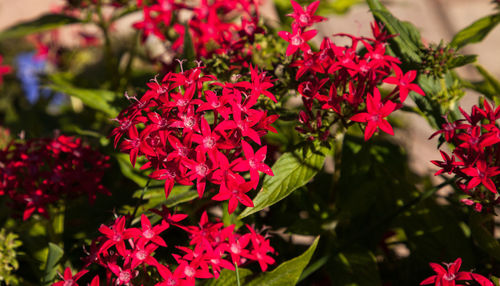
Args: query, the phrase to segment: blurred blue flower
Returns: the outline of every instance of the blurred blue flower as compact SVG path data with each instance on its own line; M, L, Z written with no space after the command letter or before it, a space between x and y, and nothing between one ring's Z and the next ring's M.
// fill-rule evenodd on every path
M39 82L39 75L45 71L46 61L45 59L37 58L34 52L20 53L16 58L17 68L17 76L21 82L23 88L25 92L27 98L30 103L33 103L37 101L40 95Z

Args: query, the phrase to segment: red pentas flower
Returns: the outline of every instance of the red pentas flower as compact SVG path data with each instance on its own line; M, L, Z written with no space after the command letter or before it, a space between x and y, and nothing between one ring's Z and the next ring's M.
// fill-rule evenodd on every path
M85 275L88 271L89 270L83 270L74 275L73 275L71 270L68 266L64 271L64 275L59 274L59 276L64 280L52 284L52 286L79 286L76 282L81 276Z
M305 7L300 6L297 2L292 0L291 3L294 10L295 11L291 14L286 15L293 18L298 25L302 27L308 27L315 23L320 22L326 20L326 18L320 16L314 15L321 1L314 1L309 5Z
M235 270L235 264L243 266L254 262L258 262L262 270L266 271L269 265L274 263L272 256L274 250L265 234L261 234L251 226L247 225L248 233L240 234L233 225L226 227L219 221L210 221L206 212L204 212L198 225L185 225L179 222L186 216L182 214L171 215L164 205L160 210L151 210L162 217L158 223L153 224L149 216L145 214L141 215L140 227L127 227L127 217L118 216L109 226L103 225L98 230L104 235L95 239L92 243L88 261L85 268L94 269L91 265L98 265L105 270L107 284L114 285L138 285L156 283L155 285L195 285L197 280L201 279L218 278L223 269ZM168 236L163 235L169 230L172 225L188 235L189 245L167 246L163 239ZM68 267L62 280L53 285L70 285L89 270L85 269L73 276ZM165 253L172 255L174 263L165 264ZM99 277L95 276L91 285L99 285ZM163 255L155 257L156 251L161 251ZM156 272L160 275L150 275Z
M436 263L429 263L430 267L436 272L436 275L431 276L422 281L419 285L426 285L433 284L436 286L450 286L461 285L459 284L455 284L459 281L473 281L477 282L480 286L493 286L494 284L488 279L482 275L470 272L459 271L462 261L460 257L452 263L445 263L446 269L440 265Z
M248 66L246 59L251 55L251 50L244 47L252 47L256 34L263 34L265 30L258 26L258 1L244 0L226 1L222 0L186 2L171 0L153 0L146 3L140 3L139 8L143 10L143 19L133 24L134 29L142 31L142 38L144 42L149 36L154 36L162 40L168 39L173 41L172 47L175 52L182 52L185 33L189 32L197 57L207 58L214 54L233 54L231 61ZM179 36L173 39L168 33L171 26ZM241 20L241 25L235 21L235 16ZM189 15L189 20L184 18Z
M336 45L334 41L326 37L322 40L319 50L313 50L308 43L316 34L316 30L310 28L312 24L324 20L314 14L320 1L315 1L307 7L303 8L294 1L291 1L295 13L287 15L294 19L291 25L292 33L283 31L278 33L288 44L286 55L293 56L293 61L289 66L296 68L295 78L297 90L302 97L305 110L300 113L299 124L296 129L309 140L328 140L330 128L334 123L341 124L345 129L358 121L365 133L365 140L369 140L378 129L392 135L394 131L386 119L393 112L402 107L409 93L413 92L424 96L422 89L416 84L417 72L412 70L402 72L399 59L389 55L387 51L387 42L392 36L375 24L372 25L373 38L356 36L347 34L338 34L333 36L348 38L352 44L344 46ZM382 97L378 89L381 84L389 85L388 92Z
M115 137L115 145L119 145L121 151L129 153L131 163L141 162L141 169L152 169L151 178L165 181L165 193L167 198L174 184L191 185L195 183L200 198L204 196L207 186L219 186L214 190L218 193L213 200L229 200L231 205L230 212L234 212L239 202L249 207L254 205L246 193L258 187L260 174L274 175L265 162L267 146L255 147L262 144L261 138L269 131L277 131L269 125L278 117L257 108L259 98L263 95L276 102L276 97L268 90L273 87L272 80L265 72L260 72L257 67L250 67L250 75L241 77L237 83L218 82L214 76L202 73L204 68L200 67L166 75L161 82L148 85L150 89L139 99L135 97L127 97L134 101L131 106L120 113L115 120L120 123L110 134ZM233 188L235 178L243 188ZM244 176L250 172L250 182L246 183Z
M487 212L493 211L493 207L499 203L497 186L499 182L500 168L498 165L498 159L500 155L500 131L497 121L496 109L491 106L491 104L484 100L483 107L473 106L470 114L460 109L465 118L451 122L445 117L446 123L442 124L442 129L435 132L431 138L439 134L444 134L444 140L454 146L450 155L444 151L440 151L444 161L435 160L430 162L441 168L435 173L438 175L444 172L455 175L457 186L468 196L461 201L468 205L473 205L476 211L481 211L485 208Z
M12 141L4 149L0 150L0 194L9 197L8 204L15 209L23 210L23 220L30 218L35 212L48 217L47 206L62 199L72 199L82 196L88 196L90 203L94 202L98 193L110 195L109 191L100 183L105 171L109 166L109 157L103 155L86 145L79 139L72 137L61 135L54 138L35 139L23 141Z
M388 116L396 108L396 104L389 100L384 103L381 101L381 97L380 93L376 87L374 90L374 95L372 96L368 93L367 102L367 112L359 113L350 118L353 121L362 122L366 122L367 124L365 131L365 140L368 140L378 128L391 135L394 135L393 129L389 123L384 118Z
M405 75L397 65L393 64L392 68L394 69L395 73L395 77L389 77L383 80L384 83L393 84L397 85L401 102L404 102L409 92L409 91L413 91L423 96L425 95L421 88L417 84L411 83L416 79L417 72L413 70L408 71Z
M311 48L307 42L316 36L317 30L302 31L299 25L292 25L292 33L283 31L278 32L278 35L286 41L289 42L286 52L286 56L290 56L294 54L299 50L301 50L304 52L308 52Z

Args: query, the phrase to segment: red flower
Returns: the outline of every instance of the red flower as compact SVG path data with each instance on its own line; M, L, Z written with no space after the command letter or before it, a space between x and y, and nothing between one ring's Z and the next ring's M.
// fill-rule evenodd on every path
M104 242L100 249L101 253L114 245L118 251L122 256L126 256L127 251L126 250L125 240L133 237L138 233L132 229L125 229L125 221L126 223L125 217L119 217L114 223L111 227L104 225L99 226L99 232L105 235L108 240Z
M495 185L491 177L495 176L500 174L500 167L492 167L488 166L484 160L480 159L476 163L476 167L470 167L460 170L465 174L472 177L467 185L467 189L471 189L475 187L480 184L482 184L489 190L494 193L498 193Z
M307 42L311 39L315 37L317 33L317 30L302 31L302 29L297 25L292 25L292 33L284 31L278 32L278 35L286 41L289 42L286 52L286 56L290 56L294 54L298 49L300 49L305 52L307 52L311 49Z
M395 77L390 77L386 78L383 82L385 83L394 84L398 86L399 90L400 102L404 102L409 92L409 91L413 91L425 97L425 94L421 88L416 84L412 83L415 79L417 74L415 70L408 71L405 75L401 70L395 63L392 66L395 72Z
M443 169L438 170L434 175L436 176L441 174L445 172L449 174L453 173L455 170L457 166L457 162L455 162L455 157L452 155L451 157L446 153L440 150L441 155L444 161L441 161L433 160L430 162Z
M135 28L143 31L143 41L145 41L148 36L152 34L162 40L165 40L165 37L161 31L158 26L159 24L163 19L159 17L152 17L151 14L152 9L148 7L144 7L143 10L143 15L144 19L141 21L134 23L133 26Z
M308 6L304 8L296 2L292 0L291 3L294 10L294 13L286 15L293 18L297 24L301 27L308 27L315 23L320 22L326 20L326 18L320 16L314 15L321 1L314 1Z
M123 138L119 149L130 154L131 162L133 166L139 157L145 158L147 162L140 169L152 169L150 177L157 180L165 180L165 194L167 198L175 184L190 185L195 181L199 197L203 196L207 182L220 186L228 184L228 172L244 177L249 171L253 188L258 185L259 171L272 175L271 170L263 163L266 147L254 151L246 142L250 139L260 145L262 137L269 131L277 132L271 125L279 116L254 108L260 96L264 95L276 101L268 89L273 86L271 77L259 72L258 67L250 67L250 81L243 81L232 83L217 82L215 77L203 74L203 67L198 67L178 73L168 73L160 83L156 80L148 85L149 89L140 99L129 97L134 100L131 106L120 113L116 120L121 124L112 131L116 145ZM244 148L244 155L241 151L242 144ZM213 80L215 83L206 83ZM229 158L233 164L228 163Z
M85 274L89 271L87 270L83 270L79 272L73 276L70 267L67 267L64 272L64 277L60 274L59 274L63 280L52 284L52 286L77 286L79 285L75 282L79 279Z
M97 197L97 193L110 194L101 184L101 179L109 166L108 157L101 154L84 145L81 140L68 136L61 135L55 138L47 139L39 138L22 142L11 142L8 148L0 150L0 196L7 195L12 202L8 202L14 209L23 210L23 219L27 220L36 212L48 218L47 206L62 199L72 199L82 196L88 196L89 202L93 203Z
M229 200L228 206L228 210L229 214L233 213L237 207L238 203L239 202L248 207L254 207L252 200L245 194L253 188L254 182L246 182L242 177L238 175L233 176L227 176L229 177L225 184L223 184L221 188L219 193L211 199L218 201Z
M482 276L478 274L467 272L459 271L462 262L460 257L455 262L446 264L447 269L436 263L429 263L430 267L436 272L436 274L422 281L419 285L424 285L433 284L436 286L453 286L457 285L456 281L460 280L464 280L469 281L473 279L477 282L482 286L493 286L494 284L489 280Z
M108 263L108 267L111 271L111 272L117 276L117 278L115 281L115 285L130 285L131 280L138 274L136 271L132 271L132 269L128 268L122 268L117 265L113 263Z
M380 93L376 87L374 90L374 96L368 95L366 104L367 112L357 114L350 118L352 121L361 122L368 122L365 131L365 140L368 140L378 128L387 133L394 136L392 126L383 118L388 116L396 108L396 104L390 101L383 103L381 101L381 97Z
M243 160L240 158L233 163L235 165L233 169L235 171L249 171L251 180L255 189L259 181L259 171L267 174L270 176L274 175L270 167L265 164L264 161L266 157L267 150L267 146L261 147L255 154L253 148L246 142L242 140L242 145L246 160Z

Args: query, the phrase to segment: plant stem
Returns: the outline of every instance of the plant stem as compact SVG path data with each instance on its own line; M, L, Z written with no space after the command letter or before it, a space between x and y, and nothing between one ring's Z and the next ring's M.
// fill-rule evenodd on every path
M241 286L241 284L239 274L238 266L236 262L235 263L235 270L236 274L237 286Z
M142 191L141 196L139 200L136 204L134 211L131 217L132 219L136 217L135 216L138 210L139 206L143 199L145 193L148 189L149 185L151 181L151 179L152 178L148 177L148 180L145 186Z
M107 22L102 12L100 2L98 2L97 8L97 12L99 19L98 27L100 28L103 34L104 40L104 55L109 75L113 76L112 77L111 82L111 87L112 89L117 87L119 82L117 66L115 57L113 55L111 40L109 33L109 29L110 23Z
M129 58L126 65L120 80L120 86L121 84L120 90L125 89L125 86L126 87L131 74L132 66L133 61L136 56L138 47L140 42L140 33L136 32L134 37L133 44L131 51L129 55Z

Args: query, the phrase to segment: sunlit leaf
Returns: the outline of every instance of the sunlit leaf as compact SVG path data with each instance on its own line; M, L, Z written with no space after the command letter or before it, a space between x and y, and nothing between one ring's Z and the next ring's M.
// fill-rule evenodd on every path
M288 152L282 155L275 163L272 168L274 176L265 176L262 189L253 200L254 208L248 207L238 217L242 218L259 211L266 207L270 206L285 198L297 189L306 184L322 169L325 158L328 148L322 147L315 149L302 147L292 152Z
M118 114L118 110L113 106L109 102L113 100L116 95L114 92L107 90L102 90L86 89L73 86L62 74L57 74L50 76L51 83L48 87L53 90L59 92L63 93L67 95L75 97L79 99L87 106L93 109L100 111L104 113L111 118L115 118Z
M49 285L50 283L55 277L57 273L57 268L59 260L62 258L64 252L62 248L57 245L53 243L49 242L49 249L44 271L43 278L44 285Z
M283 263L278 266L277 268L270 272L265 272L259 275L254 279L243 284L247 286L271 286L294 285L298 282L301 274L308 264L316 248L319 240L318 236L313 243L304 253L297 257Z
M492 29L496 27L500 22L500 13L495 14L487 16L475 21L475 22L460 31L455 35L450 44L456 47L459 49L468 44L475 43L482 41L489 33Z

